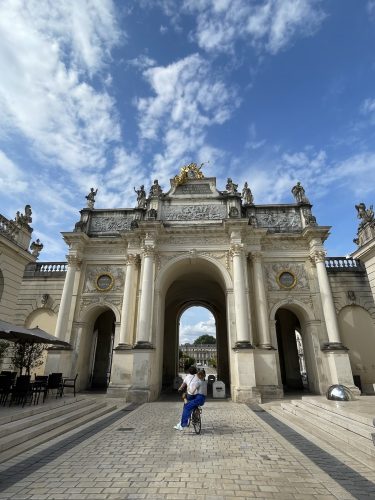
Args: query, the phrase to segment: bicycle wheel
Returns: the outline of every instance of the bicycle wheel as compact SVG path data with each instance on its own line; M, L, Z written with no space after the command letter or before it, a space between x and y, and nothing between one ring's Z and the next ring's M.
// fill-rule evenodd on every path
M196 434L200 434L201 432L201 409L199 408L195 408L192 414L191 420Z

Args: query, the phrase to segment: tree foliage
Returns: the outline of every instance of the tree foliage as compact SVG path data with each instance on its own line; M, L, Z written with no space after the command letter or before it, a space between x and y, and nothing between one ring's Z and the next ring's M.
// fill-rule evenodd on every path
M209 344L216 344L216 338L211 335L205 334L199 337L194 341L194 345Z
M0 365L3 359L6 355L7 351L9 347L9 343L5 341L0 340Z
M44 360L43 358L43 354L47 347L46 345L37 343L32 343L18 342L13 345L10 356L12 364L15 368L19 369L21 376L24 369L27 375L31 375L30 374L31 369L42 365Z

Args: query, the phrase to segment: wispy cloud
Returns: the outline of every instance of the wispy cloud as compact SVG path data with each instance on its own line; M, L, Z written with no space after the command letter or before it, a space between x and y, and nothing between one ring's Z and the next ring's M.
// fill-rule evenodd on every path
M26 191L29 185L26 177L19 166L14 163L4 152L0 150L0 192L4 193L8 193L8 195L13 195L17 193L22 193Z
M91 0L61 2L29 0L3 0L0 21L0 36L2 41L0 49L0 67L6 68L0 80L0 124L7 130L11 139L12 134L21 134L27 142L35 157L68 170L92 167L99 168L105 166L107 146L121 135L114 108L114 99L104 90L97 90L90 82L90 78L105 68L111 49L120 39L112 2Z
M240 101L234 88L227 85L219 78L212 74L210 64L197 53L166 66L158 66L145 70L143 75L150 85L155 96L138 99L138 103L140 136L143 142L160 140L164 147L164 152L155 156L158 171L165 180L176 170L176 166L185 160L190 162L192 156L199 161L201 153L210 145L206 143L206 134L209 127L222 124L228 120Z
M188 13L196 16L196 28L191 35L201 48L209 52L234 52L235 46L239 40L245 40L260 51L275 54L289 45L298 37L310 36L317 31L326 16L321 6L321 0L264 0L260 1L250 0L185 0L182 7L182 13ZM165 13L171 17L173 23L177 24L178 17L169 0L160 0L159 4L164 8Z

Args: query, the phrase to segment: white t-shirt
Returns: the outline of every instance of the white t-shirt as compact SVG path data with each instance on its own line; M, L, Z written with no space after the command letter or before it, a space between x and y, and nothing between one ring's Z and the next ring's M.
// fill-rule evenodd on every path
M195 380L199 380L197 376L196 375L188 374L183 381L183 383L185 383L187 387L187 393L191 395L194 393L194 388L192 387L192 383L195 383Z
M198 394L202 395L207 396L207 382L204 380L199 379L199 377L197 377L196 380L192 381L191 386L193 390L194 388L194 394Z

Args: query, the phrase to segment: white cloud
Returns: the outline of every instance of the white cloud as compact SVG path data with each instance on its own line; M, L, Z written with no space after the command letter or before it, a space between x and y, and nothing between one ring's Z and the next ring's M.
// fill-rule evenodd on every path
M184 11L196 15L197 26L194 35L199 46L207 51L234 52L235 44L239 39L247 40L254 46L261 50L274 54L285 48L298 36L306 37L315 33L326 16L320 7L321 0L264 0L260 2L247 0L184 0Z
M154 161L158 173L163 180L167 180L185 160L189 163L207 151L206 134L209 127L222 124L229 119L233 111L239 105L239 100L234 89L227 87L223 81L212 75L210 64L198 54L194 54L167 66L161 66L150 68L144 71L144 76L150 85L155 95L151 97L139 99L138 103L140 135L144 141L160 140L164 146L163 154L156 155ZM204 157L202 161L206 161L211 158Z
M200 321L194 324L181 324L179 334L179 344L191 343L197 338L202 335L211 335L216 337L216 325L213 317L205 321Z
M112 47L119 41L119 31L116 23L112 2L95 0L68 1L63 2L28 0L3 0L0 21L0 69L2 76L0 80L0 124L12 133L21 134L29 144L35 156L69 170L89 167L100 168L105 165L107 148L112 141L120 138L120 130L114 110L114 101L107 92L96 90L89 82L91 76L104 68Z
M369 98L365 99L361 106L361 112L366 115L370 115L375 114L375 98Z
M0 150L0 192L4 194L10 195L22 193L26 192L28 188L28 182L26 177L22 171L4 152Z

